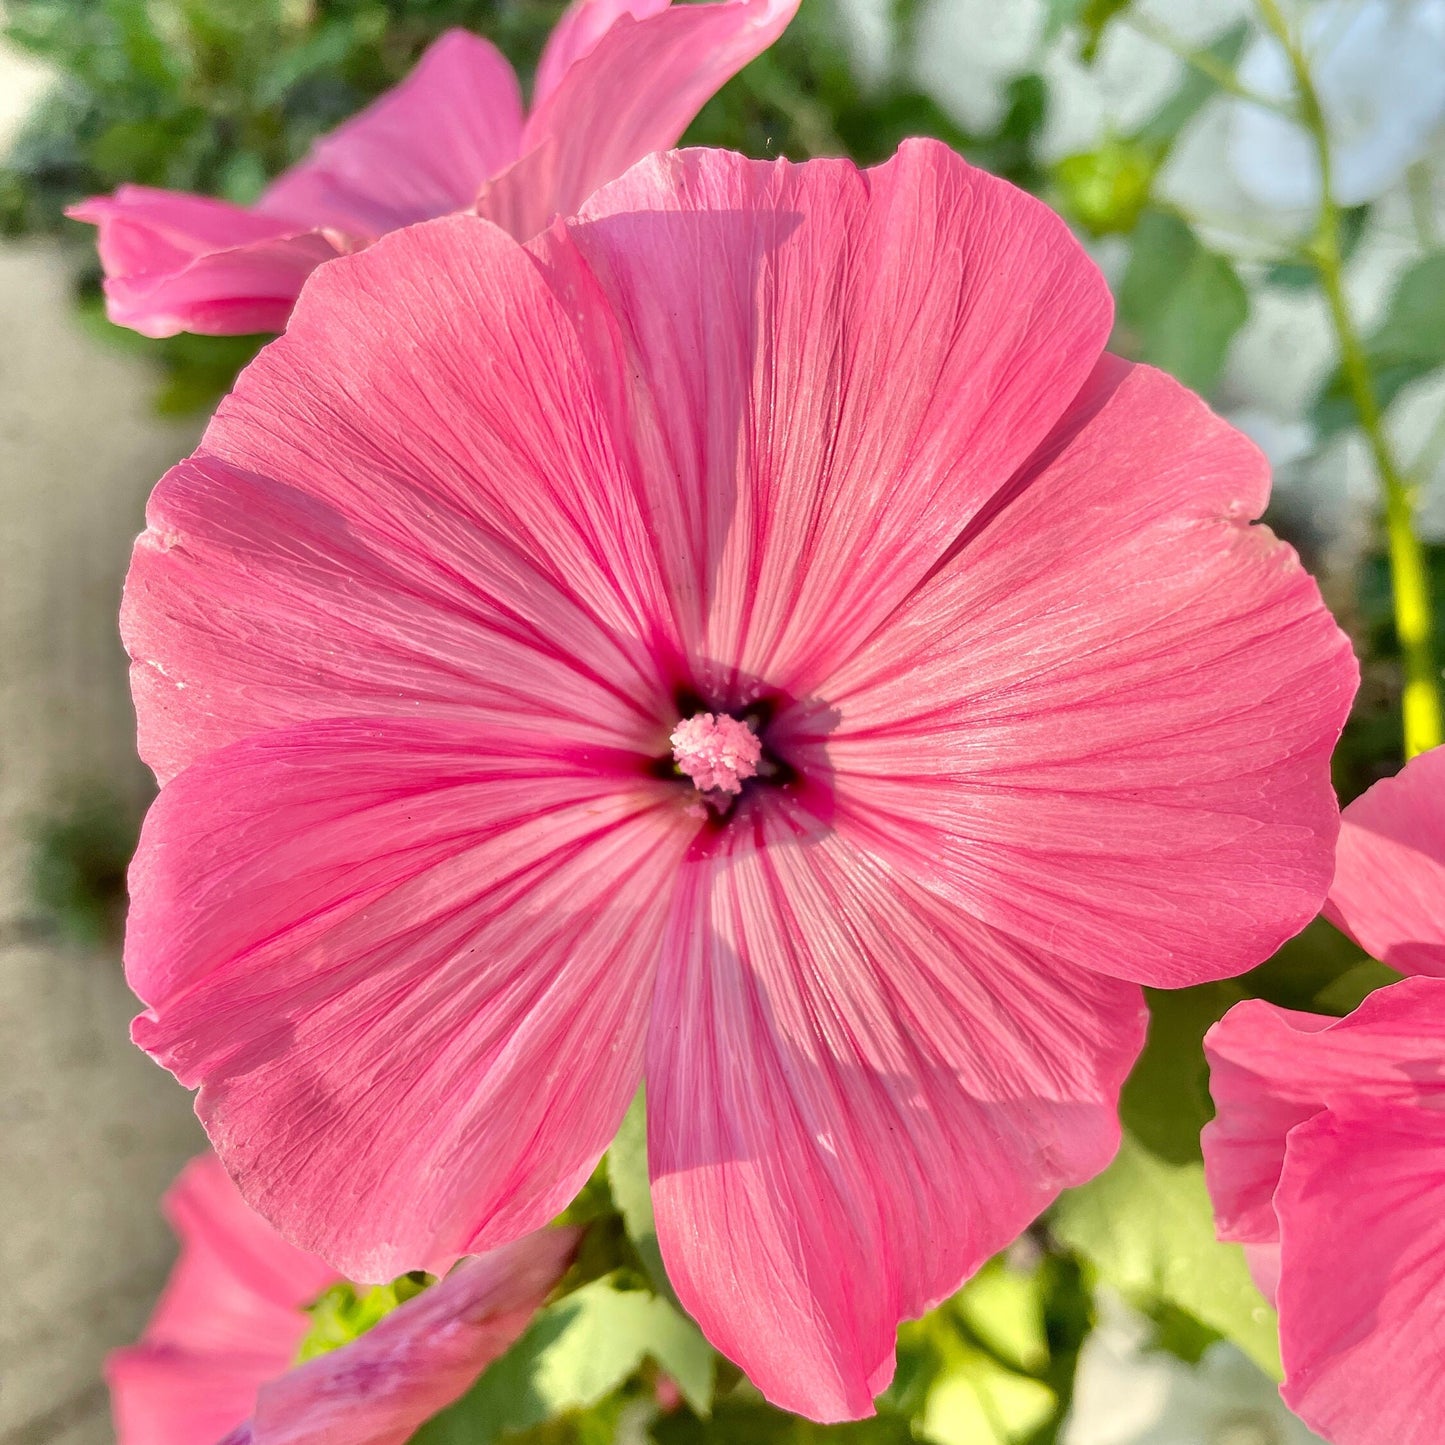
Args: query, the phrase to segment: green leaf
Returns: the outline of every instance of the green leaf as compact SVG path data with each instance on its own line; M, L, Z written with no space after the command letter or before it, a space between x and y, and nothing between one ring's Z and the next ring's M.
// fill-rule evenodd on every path
M1208 72L1212 70L1217 74L1231 73L1250 30L1247 23L1241 22L1226 31L1209 46L1194 53L1198 61L1187 67L1182 82L1171 96L1131 137L1133 141L1154 151L1159 161L1163 160L1184 128L1220 90L1220 85Z
M1020 1374L1037 1375L1048 1367L1050 1353L1044 1318L1043 1282L1040 1269L1019 1269L1002 1257L994 1257L973 1277L947 1307L978 1341L998 1360Z
M1239 981L1252 994L1285 1008L1343 1015L1358 1005L1367 993L1399 979L1398 973L1369 958L1360 947L1323 918L1317 918L1302 932L1282 945L1273 957Z
M657 1445L914 1445L916 1437L907 1420L896 1414L882 1413L869 1419L834 1425L821 1425L785 1413L754 1400L721 1401L710 1420L700 1422L680 1411L658 1421L652 1428L652 1436Z
M1370 340L1368 346L1371 357L1381 365L1414 364L1429 368L1445 364L1445 250L1426 256L1410 267L1399 280L1383 321Z
M1147 1310L1159 1300L1185 1311L1238 1346L1275 1379L1281 1378L1276 1316L1251 1282L1241 1247L1217 1241L1201 1162L1172 1163L1156 1156L1126 1133L1117 1159L1100 1177L1061 1196L1050 1218L1056 1237L1089 1259L1103 1279Z
M1111 21L1128 7L1130 0L1048 0L1043 36L1044 45L1055 42L1067 26L1076 25L1083 31L1079 52L1086 61L1093 61L1105 30Z
M945 1360L943 1369L930 1391L916 1434L934 1445L1012 1445L1027 1438L1051 1417L1057 1403L1052 1389L1036 1380L1011 1371L984 1353L961 1344Z
M639 1090L607 1155L608 1178L613 1199L621 1215L628 1235L657 1293L681 1309L666 1272L657 1240L647 1158L647 1132L644 1093Z
M1230 261L1205 248L1182 218L1162 211L1147 211L1139 222L1130 263L1118 294L1121 342L1136 358L1167 370L1187 386L1208 393L1220 373L1230 341L1248 316L1248 296Z
M415 1445L490 1445L506 1432L532 1428L572 1410L589 1409L620 1388L649 1358L670 1375L695 1413L706 1415L712 1397L715 1356L697 1328L667 1302L642 1290L619 1290L609 1278L592 1282L544 1309L514 1346L484 1373L467 1395L429 1423L414 1437Z
M1200 1160L1199 1133L1214 1113L1208 1092L1208 1070L1201 1043L1208 1028L1248 994L1234 982L1218 982L1180 990L1145 990L1151 1016L1146 1045L1121 1092L1120 1116L1135 1140L1158 1157L1174 1164Z
M1130 0L1084 0L1079 16L1079 22L1085 32L1080 54L1085 61L1092 63L1096 56L1106 30L1112 21L1129 7Z
M1048 0L1042 39L1045 47L1051 46L1059 37L1067 26L1074 23L1082 9L1083 0Z
M1387 408L1404 388L1445 364L1445 251L1435 251L1415 263L1401 276L1380 325L1363 343L1379 406ZM1358 419L1341 369L1337 366L1321 387L1310 416L1322 440L1347 427L1355 425Z

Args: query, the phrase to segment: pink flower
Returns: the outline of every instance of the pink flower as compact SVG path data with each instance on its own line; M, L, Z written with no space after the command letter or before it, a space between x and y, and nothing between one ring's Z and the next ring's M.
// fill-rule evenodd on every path
M119 1445L216 1445L220 1440L270 1445L402 1445L421 1423L457 1398L519 1335L565 1268L576 1238L571 1230L545 1230L462 1265L436 1285L398 1307L356 1340L298 1366L294 1362L311 1323L304 1309L341 1278L322 1261L291 1246L246 1206L215 1155L204 1155L188 1164L166 1198L166 1211L181 1242L181 1253L164 1294L139 1344L113 1352L106 1363Z
M180 1077L248 1199L289 1235L364 1280L431 1267L530 1230L564 1206L593 1169L645 1073L659 1241L678 1293L708 1335L780 1405L823 1419L862 1415L891 1375L895 1325L935 1303L1117 1148L1116 1093L1143 1040L1142 982L1176 986L1249 968L1319 910L1338 826L1327 761L1356 683L1350 651L1292 552L1250 521L1265 505L1268 468L1255 448L1164 375L1102 355L1112 311L1101 276L1048 208L931 142L910 142L887 165L753 163L720 151L651 158L527 247L465 215L407 230L313 278L287 331L246 372L194 455L159 484L133 561L124 612L144 754L164 780L132 872L128 975L147 1006L134 1037Z
M1205 1038L1218 1117L1204 1132L1206 1173L1222 1238L1243 1242L1257 1279L1279 1307L1285 1400L1308 1424L1339 1445L1436 1445L1445 1413L1445 1054L1445 980L1418 976L1373 993L1350 1017L1337 1020L1252 1001L1237 1005ZM1439 975L1445 962L1445 748L1415 758L1396 778L1379 783L1345 811L1337 871L1325 911L1378 956L1407 971Z
M673 145L706 101L785 30L801 0L734 0L669 8L671 0L575 0L554 29L540 60L530 114L524 113L517 76L491 43L458 28L431 45L406 80L317 144L310 156L278 178L253 207L134 185L76 204L67 214L98 226L108 315L113 322L157 338L182 331L227 334L282 330L306 276L322 262L363 248L394 228L472 208L525 239L541 231L553 215L571 215L592 192L646 154Z

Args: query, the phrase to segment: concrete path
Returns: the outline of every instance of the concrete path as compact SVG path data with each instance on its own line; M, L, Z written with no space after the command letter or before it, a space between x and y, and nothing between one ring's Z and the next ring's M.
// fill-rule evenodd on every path
M196 427L160 423L149 408L154 379L142 363L99 347L78 325L70 303L67 261L50 247L0 245L0 1150L0 1445L106 1445L113 1437L99 1365L108 1349L134 1338L153 1303L174 1251L156 1200L183 1161L201 1145L186 1092L129 1044L127 1029L136 1004L122 981L119 957L66 946L37 919L26 875L29 826L75 788L93 780L138 808L148 785L134 754L124 658L116 634L116 608L131 540L142 524L144 498L157 476L192 445ZM20 88L32 78L0 53L0 127L19 109Z

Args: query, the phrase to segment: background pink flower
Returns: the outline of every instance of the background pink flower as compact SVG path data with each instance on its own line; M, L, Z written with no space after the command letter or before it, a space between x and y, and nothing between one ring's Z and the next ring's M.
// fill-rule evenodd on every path
M574 0L552 34L540 60L530 113L524 112L518 78L492 43L462 30L450 30L431 45L406 80L317 144L311 155L276 180L253 207L135 185L76 204L67 214L96 226L110 320L156 338L186 330L219 335L282 330L306 276L322 262L364 247L386 231L472 207L526 240L555 216L573 213L591 192L649 152L671 146L714 92L783 33L800 0L729 0L670 8L670 0Z
M197 451L157 487L128 582L124 616L144 753L164 782L133 867L128 976L147 1006L135 1038L200 1093L197 1110L249 1198L287 1233L366 1279L444 1263L535 1227L567 1203L612 1137L645 1072L658 1237L678 1293L708 1334L776 1403L823 1419L863 1414L889 1378L898 1319L925 1311L1117 1148L1116 1094L1144 1035L1141 982L1178 985L1247 969L1319 910L1338 826L1327 762L1355 684L1351 654L1291 551L1251 524L1268 491L1261 454L1166 376L1101 355L1112 313L1104 282L1057 216L934 143L915 142L875 171L689 151L649 160L528 247L466 215L411 229L317 273L286 334L249 368ZM678 768L673 733L708 752L705 793Z
M1347 1018L1337 1020L1250 1001L1234 1008L1205 1039L1218 1117L1204 1131L1205 1165L1221 1237L1244 1243L1257 1278L1279 1305L1285 1400L1314 1428L1339 1445L1434 1445L1445 1413L1445 980L1419 976L1377 991ZM1336 874L1326 911L1372 951L1397 967L1433 975L1445 960L1445 748L1415 758L1398 776L1378 784L1345 811Z
M140 1343L112 1353L107 1368L119 1445L215 1445L223 1439L269 1445L304 1441L311 1445L401 1445L421 1423L458 1397L521 1332L563 1271L575 1241L572 1230L547 1230L462 1265L442 1281L388 1314L358 1340L297 1366L296 1355L311 1323L304 1310L341 1277L321 1260L290 1245L245 1204L217 1157L207 1154L190 1163L168 1193L164 1207L181 1242L180 1258Z

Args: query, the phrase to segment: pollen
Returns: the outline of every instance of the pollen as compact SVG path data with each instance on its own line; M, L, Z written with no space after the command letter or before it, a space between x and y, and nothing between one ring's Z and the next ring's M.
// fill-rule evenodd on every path
M675 764L703 794L718 792L730 795L741 794L743 782L757 773L762 755L761 739L747 724L726 714L701 713L682 721L670 736Z

